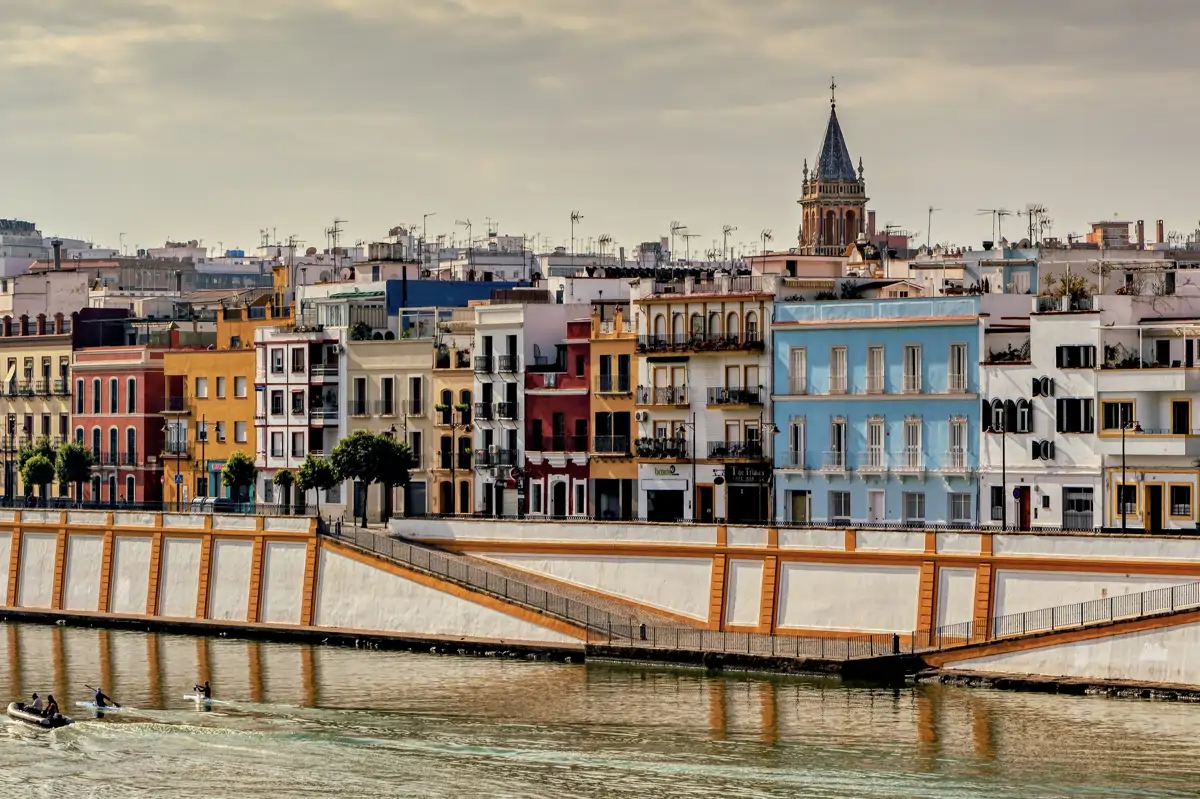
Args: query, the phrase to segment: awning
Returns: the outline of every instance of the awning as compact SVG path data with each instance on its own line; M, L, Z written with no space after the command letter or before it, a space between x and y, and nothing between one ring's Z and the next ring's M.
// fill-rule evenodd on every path
M670 479L661 479L639 480L640 484L648 491L686 491L688 487L688 480L676 478Z

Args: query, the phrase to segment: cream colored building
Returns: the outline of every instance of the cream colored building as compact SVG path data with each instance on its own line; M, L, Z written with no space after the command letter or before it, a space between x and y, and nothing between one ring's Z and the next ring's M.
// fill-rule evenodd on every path
M409 487L393 489L393 496L386 498L383 508L385 515L422 514L429 511L429 487L432 481L431 467L434 463L433 398L430 380L435 351L434 343L428 337L388 340L346 341L346 430L348 435L360 430L389 434L408 442L419 462L411 474ZM369 518L379 518L384 492L375 486L368 491L367 507ZM348 510L361 509L362 498L358 488L355 495L348 498Z

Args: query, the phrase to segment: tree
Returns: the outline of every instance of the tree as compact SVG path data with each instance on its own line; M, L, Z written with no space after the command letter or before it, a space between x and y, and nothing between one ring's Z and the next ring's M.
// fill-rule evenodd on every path
M359 430L339 442L331 453L330 459L336 473L341 479L364 483L369 493L369 486L380 478L381 467L378 461L381 450L377 443L378 435L364 430ZM363 502L363 527L367 525L366 503Z
M380 469L378 480L383 485L386 497L385 506L390 512L391 506L390 499L394 486L404 486L409 483L410 472L416 465L414 456L408 444L388 436L377 436L378 458Z
M257 469L252 459L244 453L239 450L229 456L222 470L222 483L229 488L234 499L240 501L244 497L248 497L248 488L254 484Z
M339 481L338 475L329 460L314 456L310 452L299 469L296 482L299 491L304 492L311 490L318 491L329 491L337 485ZM319 514L319 492L316 496L318 516Z
M43 454L35 454L24 462L21 468L21 476L27 490L33 486L39 486L44 505L46 498L46 491L45 486L53 480L55 475L55 467L51 460Z
M94 464L93 453L79 441L68 441L61 445L55 457L55 468L58 481L74 485L76 503L82 502L82 485L89 480Z
M295 482L295 475L290 469L281 469L276 472L272 479L272 483L280 489L282 496L282 505L285 514L290 512L291 508L291 489Z
M26 496L32 495L34 486L42 486L53 480L53 466L56 455L48 437L42 436L30 442L28 441L20 447L17 456L17 470L22 477L24 492ZM30 482L26 477L26 464L35 457L43 457L51 464L51 475L41 482Z

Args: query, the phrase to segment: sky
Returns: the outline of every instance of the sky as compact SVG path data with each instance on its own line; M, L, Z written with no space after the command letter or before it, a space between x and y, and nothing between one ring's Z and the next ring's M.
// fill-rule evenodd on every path
M1192 0L862 0L846 4L821 0L0 0L0 216L34 220L48 234L88 238L107 246L160 246L165 239L202 239L207 246L255 248L262 228L323 248L333 219L344 219L344 241L380 239L392 225L428 223L429 235L484 231L489 219L503 232L569 244L571 211L582 214L575 235L583 241L606 233L627 249L666 234L673 220L688 226L693 254L720 240L722 225L737 226L729 241L757 247L761 230L773 230L772 249L793 245L800 217L796 202L805 158L813 163L828 117L831 76L837 80L837 110L852 157L863 159L869 197L880 226L894 223L924 242L932 205L932 240L976 245L992 235L992 217L977 210L1046 205L1059 238L1113 215L1189 234L1199 224L1196 77L1200 64L1200 3ZM1006 236L1025 224L1009 217Z

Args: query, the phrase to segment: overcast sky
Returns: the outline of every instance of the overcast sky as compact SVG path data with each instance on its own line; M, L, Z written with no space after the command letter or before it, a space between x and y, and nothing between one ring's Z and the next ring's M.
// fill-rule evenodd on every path
M762 228L774 229L777 249L793 244L800 215L796 201L804 158L813 161L828 117L830 76L838 78L838 110L852 157L864 160L871 204L880 219L925 235L928 205L936 206L932 238L979 245L993 224L976 209L1046 204L1060 237L1100 218L1165 219L1167 230L1192 231L1200 214L1196 200L1200 2L1194 0L877 0L837 3L820 0L0 0L0 215L34 220L48 232L151 247L170 237L254 248L262 227L324 246L323 230L336 215L346 220L347 240L380 238L390 225L429 219L431 236L470 218L478 235L490 215L504 232L569 239L571 210L581 211L580 239L607 233L628 247L664 234L675 219L699 235L692 247L708 248L724 223L739 226L734 240L754 242Z

